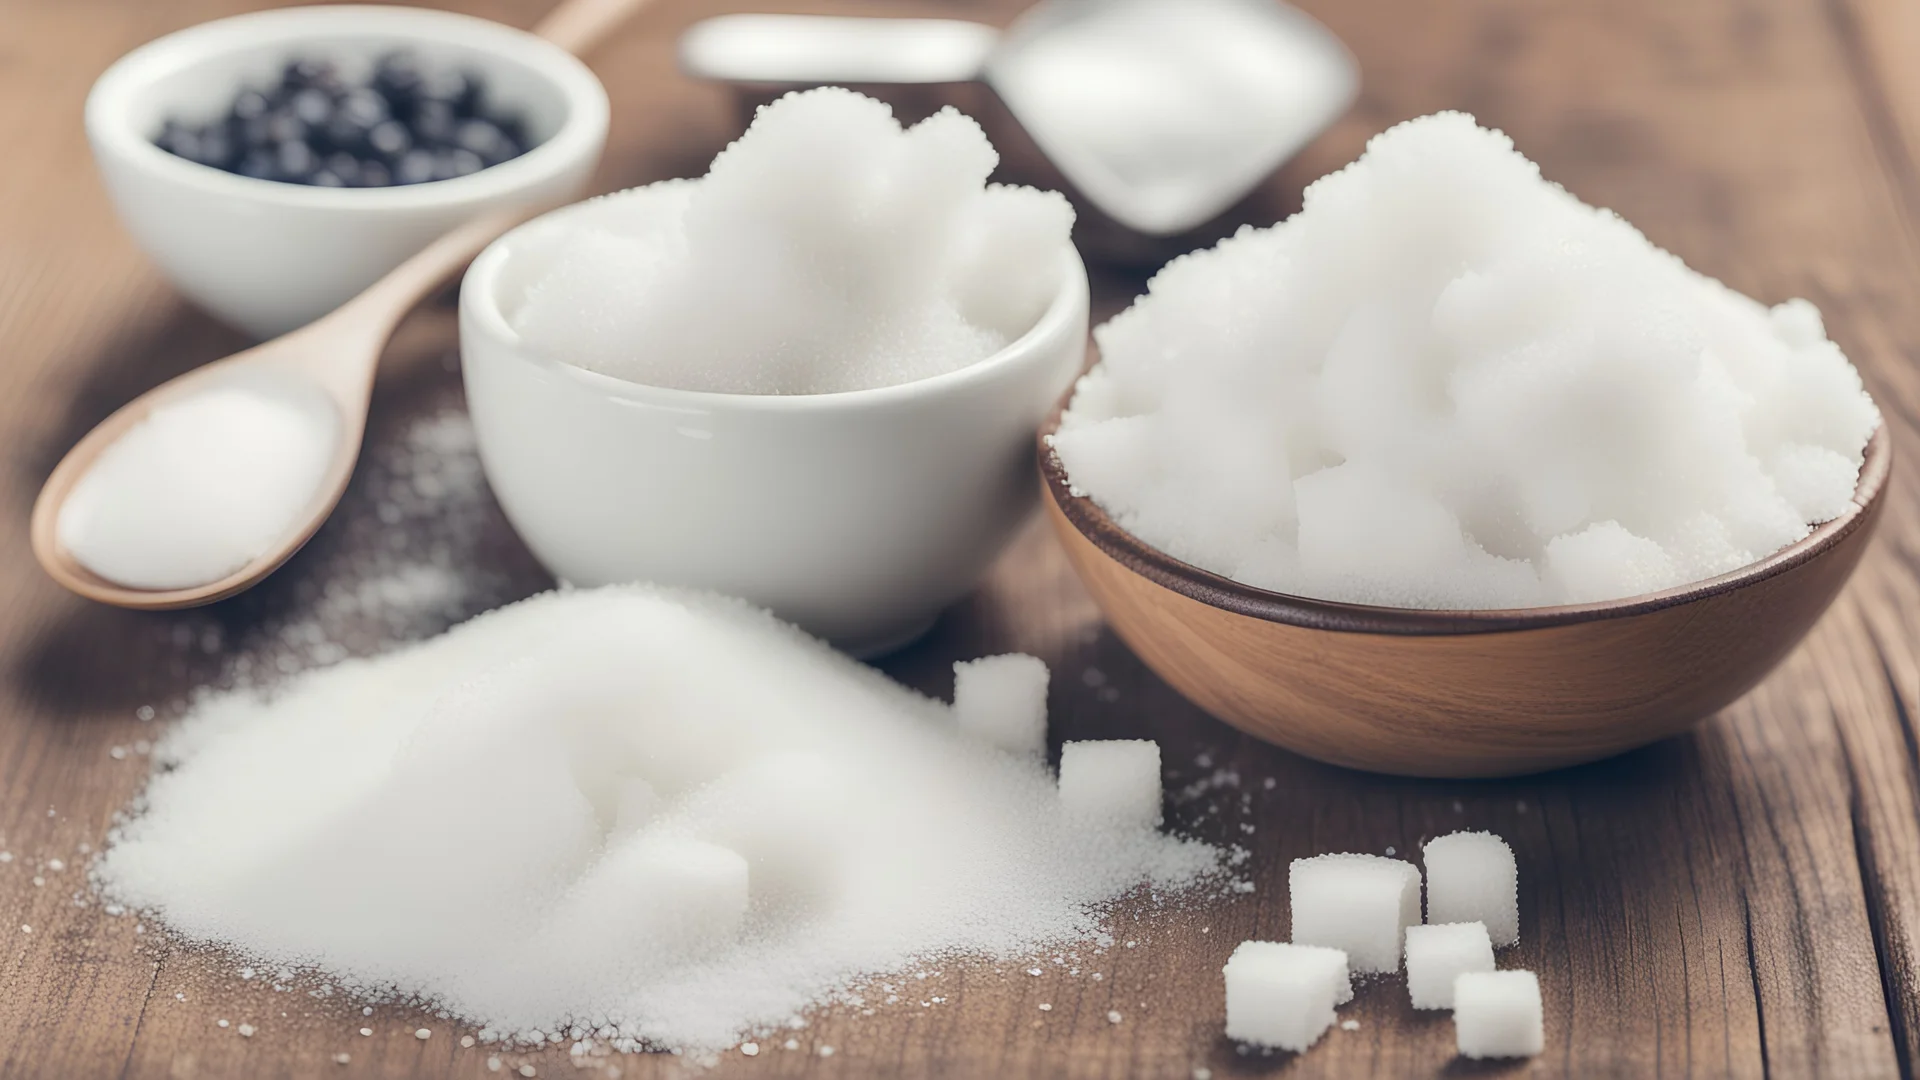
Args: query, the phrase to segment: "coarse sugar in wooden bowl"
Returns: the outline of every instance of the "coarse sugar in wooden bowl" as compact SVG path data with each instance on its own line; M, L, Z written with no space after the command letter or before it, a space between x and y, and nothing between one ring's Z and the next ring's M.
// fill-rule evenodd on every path
M1155 673L1200 707L1249 734L1324 762L1371 771L1426 777L1492 777L1527 773L1596 760L1679 733L1742 696L1788 654L1827 608L1858 564L1882 512L1893 449L1884 425L1872 435L1849 509L1796 543L1739 570L1665 591L1601 603L1508 610L1457 611L1386 608L1313 599L1255 588L1182 562L1130 535L1089 498L1073 495L1064 468L1045 442L1060 423L1057 409L1040 433L1039 467L1047 515L1075 569L1114 630Z

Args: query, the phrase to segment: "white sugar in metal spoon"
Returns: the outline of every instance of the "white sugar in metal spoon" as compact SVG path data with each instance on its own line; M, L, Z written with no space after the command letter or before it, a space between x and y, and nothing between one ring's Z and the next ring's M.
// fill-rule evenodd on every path
M1228 209L1347 108L1358 89L1357 65L1340 41L1306 14L1273 0L1043 0L1002 33L989 26L955 20L728 14L694 25L681 40L681 62L692 74L734 82L814 85L829 83L938 83L985 79L1061 173L1095 206L1130 229L1158 237L1186 232Z
M375 368L390 334L410 309L499 235L542 208L531 207L479 217L437 239L337 310L290 333L172 379L120 408L76 444L53 471L36 500L29 529L36 560L57 583L88 599L129 608L170 609L207 604L244 591L279 567L317 531L344 493L362 444ZM324 421L314 429L330 440L331 453L303 508L268 547L215 579L177 587L141 588L119 583L89 569L62 540L61 519L71 496L105 452L154 414L220 388L261 394L297 409L319 409ZM567 0L534 29L534 33L577 54L591 48L648 0ZM249 449L240 445L225 452L244 455Z

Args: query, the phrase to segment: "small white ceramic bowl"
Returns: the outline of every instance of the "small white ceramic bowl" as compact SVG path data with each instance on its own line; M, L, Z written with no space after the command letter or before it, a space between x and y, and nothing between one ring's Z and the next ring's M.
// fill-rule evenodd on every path
M561 580L581 586L645 580L714 591L751 600L858 655L878 655L920 636L943 608L969 591L1035 504L1033 433L1084 362L1089 306L1086 270L1072 251L1061 262L1059 291L1035 325L1005 349L972 366L932 378L878 389L795 396L724 394L650 387L594 373L530 350L509 325L502 306L517 291L516 246L537 247L535 232L593 204L582 204L533 221L498 240L470 266L461 291L460 338L466 393L486 474L506 514L537 557Z
M262 338L280 334L334 309L435 237L478 213L514 206L561 202L578 194L599 158L608 130L608 101L600 82L579 60L549 42L507 26L452 13L400 7L318 6L275 10L217 20L162 37L122 57L97 80L86 103L86 128L106 186L127 228L182 292L218 316ZM436 63L477 71L486 81L490 102L521 114L537 144L527 154L465 177L402 187L357 189L310 187L231 174L175 156L152 143L167 117L203 121L224 114L242 84L266 85L293 55L324 56L351 71L403 46Z

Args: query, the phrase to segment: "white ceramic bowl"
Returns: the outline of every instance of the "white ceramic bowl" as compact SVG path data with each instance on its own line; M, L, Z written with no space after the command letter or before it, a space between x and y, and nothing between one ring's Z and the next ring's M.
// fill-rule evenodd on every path
M423 9L365 6L312 6L268 11L209 22L158 39L122 57L97 80L86 103L86 128L106 186L127 228L182 292L220 317L260 337L277 335L332 310L440 234L477 213L514 206L561 202L578 194L599 158L609 128L607 95L596 77L571 54L531 34L477 18ZM480 72L493 104L521 113L537 145L522 156L462 178L392 188L340 189L287 184L231 174L174 156L151 141L169 116L203 121L223 114L243 83L266 84L292 55L323 56L353 70L400 46L412 49L429 61Z
M943 608L969 591L1035 504L1034 432L1084 363L1088 317L1088 279L1076 253L1062 258L1059 291L1033 328L1000 352L960 371L896 386L840 393L786 396L709 393L649 387L594 373L528 349L502 314L503 299L514 295L516 245L577 207L532 222L499 239L470 266L461 291L460 336L466 391L486 474L506 514L537 557L560 579L580 586L646 580L715 591L755 602L860 656L882 653L918 637Z

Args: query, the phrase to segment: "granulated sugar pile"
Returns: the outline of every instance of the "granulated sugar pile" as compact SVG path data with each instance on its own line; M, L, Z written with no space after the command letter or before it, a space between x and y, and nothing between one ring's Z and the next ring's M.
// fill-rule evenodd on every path
M1134 826L1067 816L1041 759L964 736L950 707L907 690L759 612L733 602L631 589L548 594L477 618L438 638L374 660L354 660L297 677L273 693L235 692L203 699L156 752L165 766L95 869L109 899L152 911L182 937L227 946L254 961L318 968L334 985L370 997L419 998L506 1036L583 1024L615 1047L715 1048L832 997L860 977L947 952L1004 955L1097 932L1097 906L1141 885L1168 891L1202 882L1220 866L1215 849Z
M1687 268L1616 216L1587 206L1543 178L1506 138L1455 112L1405 123L1373 139L1361 160L1309 187L1299 215L1169 264L1136 304L1096 332L1103 360L1080 384L1053 444L1073 483L1139 538L1190 563L1262 588L1359 603L1426 608L1502 608L1615 599L1710 577L1766 557L1847 508L1878 413L1812 305L1800 299L1769 309Z
M524 231L516 241L515 276L524 291L501 298L509 320L529 345L545 355L625 380L668 388L753 394L813 394L886 386L946 373L985 359L1030 328L1059 290L1073 213L1059 194L985 183L999 158L975 121L949 108L904 131L885 104L842 89L826 88L787 96L762 110L745 134L716 158L704 179L659 184L598 199Z

